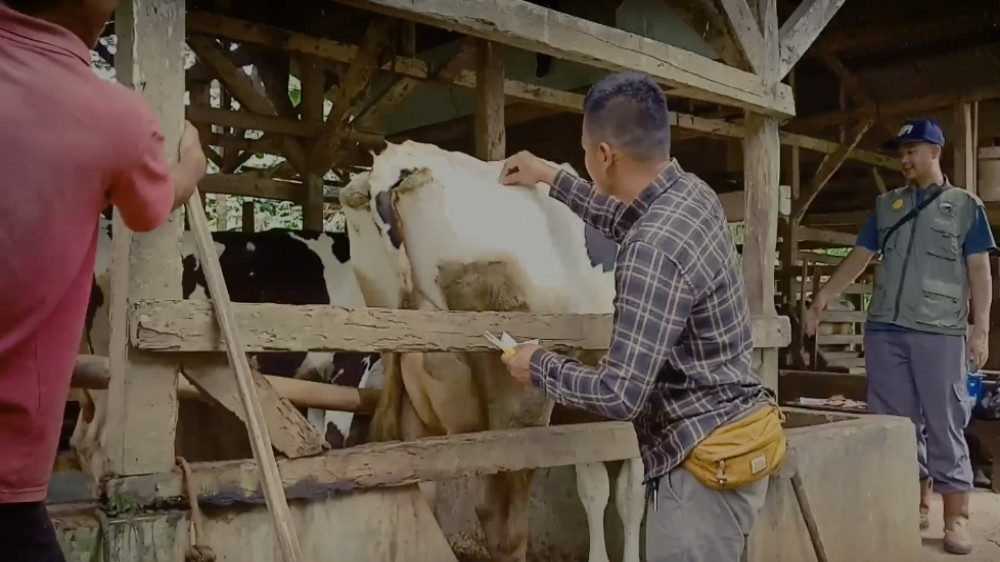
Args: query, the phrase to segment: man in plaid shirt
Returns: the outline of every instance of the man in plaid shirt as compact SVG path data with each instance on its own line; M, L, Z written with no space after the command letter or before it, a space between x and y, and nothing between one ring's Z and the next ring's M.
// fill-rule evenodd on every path
M558 403L579 407L613 419L633 420L638 436L647 486L652 491L647 516L647 561L652 562L738 562L766 494L767 478L734 490L716 491L701 484L681 465L694 448L716 428L765 407L773 398L751 363L752 340L749 312L737 257L719 198L707 184L685 170L669 155L670 127L666 98L652 78L632 71L609 75L591 88L585 100L582 140L586 167L594 185L555 168L524 151L507 159L501 179L504 183L533 186L540 181L552 185L551 195L566 204L584 220L620 244L615 273L617 291L612 342L596 368L532 345L518 346L516 356L504 359L514 377L540 388Z

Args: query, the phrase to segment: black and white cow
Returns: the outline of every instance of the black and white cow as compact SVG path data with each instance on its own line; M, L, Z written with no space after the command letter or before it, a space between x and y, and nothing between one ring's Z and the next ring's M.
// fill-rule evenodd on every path
M214 232L213 237L230 297L234 302L309 305L327 304L355 308L366 306L350 260L350 246L347 234L276 229L257 232ZM363 388L380 388L381 364L378 354L350 352L331 353L267 352L250 354L251 365L265 374ZM91 299L87 314L85 352L100 355L108 355L108 312L111 253L111 222L102 216L98 237L98 248ZM184 232L181 243L182 261L181 283L183 299L206 299L210 298L191 232ZM350 412L325 412L309 411L309 417L323 432L333 447L341 447L349 434L354 414Z

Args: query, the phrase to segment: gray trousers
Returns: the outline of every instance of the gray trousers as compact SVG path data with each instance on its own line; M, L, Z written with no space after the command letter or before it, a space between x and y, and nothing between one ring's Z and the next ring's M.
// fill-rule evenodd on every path
M907 417L914 423L916 432L920 479L931 478L938 494L971 491L973 477L968 448L963 431L969 420L969 398L965 381L966 367L966 337L914 332L867 332L864 337L868 411L873 413Z
M707 488L681 466L660 479L657 506L650 497L646 514L646 562L740 562L754 523L765 501L769 477L742 488L721 492Z

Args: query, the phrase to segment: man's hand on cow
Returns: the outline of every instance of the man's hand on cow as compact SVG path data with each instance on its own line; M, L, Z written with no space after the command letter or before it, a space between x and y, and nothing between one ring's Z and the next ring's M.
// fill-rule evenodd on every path
M531 153L527 151L521 151L506 159L498 182L507 185L519 185L533 188L537 183L542 182L551 185L555 182L555 178L558 170Z
M501 358L503 362L508 368L512 376L524 385L531 386L530 364L532 356L542 347L535 344L521 344L514 348L516 352L512 357L501 353Z
M989 353L988 333L986 329L974 326L970 337L968 341L967 350L968 356L973 362L977 370L982 368L986 363Z

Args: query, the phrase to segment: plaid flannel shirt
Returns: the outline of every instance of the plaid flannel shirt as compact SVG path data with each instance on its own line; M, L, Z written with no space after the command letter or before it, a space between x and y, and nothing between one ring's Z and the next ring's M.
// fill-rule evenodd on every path
M749 311L735 250L720 201L712 189L695 175L684 172L675 160L630 204L596 192L590 183L560 170L550 195L568 205L581 218L621 245L615 272L616 291L613 332L609 349L596 368L546 350L540 350L531 357L531 381L557 402L581 408L614 419L634 421L647 480L663 475L681 464L698 443L719 426L772 397L751 363L752 340Z

